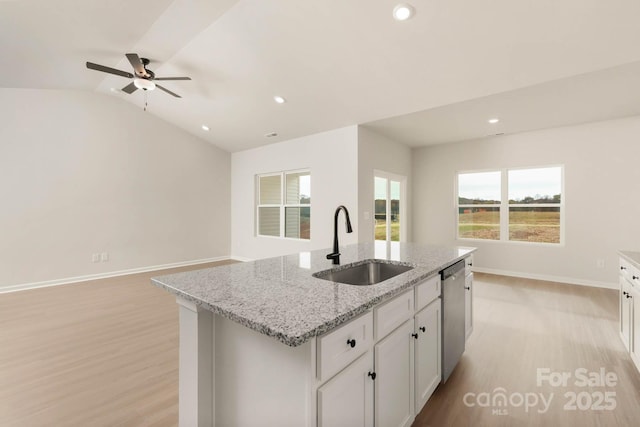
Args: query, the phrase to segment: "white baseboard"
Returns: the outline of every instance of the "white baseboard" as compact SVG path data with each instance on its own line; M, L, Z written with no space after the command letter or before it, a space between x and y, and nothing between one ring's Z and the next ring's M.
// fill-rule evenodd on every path
M39 282L29 283L0 287L0 293L4 293L53 286L69 284L113 277L161 270L179 267L189 266L214 262L228 260L233 258L227 256L173 263L153 266L130 269L118 271L66 278Z
M231 255L229 258L229 259L243 262L250 262L255 260L253 259L235 255Z
M587 286L611 289L618 289L619 287L618 283L612 283L586 280L568 277L534 274L487 268L480 268L475 266L471 269L475 272L492 274L513 277L530 279L547 281L577 285Z

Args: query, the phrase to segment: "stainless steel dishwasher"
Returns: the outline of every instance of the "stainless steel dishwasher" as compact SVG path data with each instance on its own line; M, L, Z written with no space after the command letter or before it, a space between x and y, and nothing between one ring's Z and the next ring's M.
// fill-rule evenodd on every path
M446 382L465 350L465 262L462 260L441 271L442 289L442 383Z

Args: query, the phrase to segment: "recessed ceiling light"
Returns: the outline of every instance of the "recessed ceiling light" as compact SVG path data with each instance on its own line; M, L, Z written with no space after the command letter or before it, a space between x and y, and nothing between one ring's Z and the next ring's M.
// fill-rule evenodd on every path
M393 10L393 18L399 21L403 21L407 20L411 18L415 12L415 9L409 4L404 3L402 4L398 4Z
M488 123L493 124L498 123L499 121L499 119L497 118L491 118L493 119L490 119L489 118Z
M286 99L280 96L276 95L275 97L274 95L274 101L279 104L282 104L286 102Z
M202 125L201 127L204 131L208 131L211 129L206 125Z
M268 138L277 136L278 135L277 132L271 132L264 135L264 136Z

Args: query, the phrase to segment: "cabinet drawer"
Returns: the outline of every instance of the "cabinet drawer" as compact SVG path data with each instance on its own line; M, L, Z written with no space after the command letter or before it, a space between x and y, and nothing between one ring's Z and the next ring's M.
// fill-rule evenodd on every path
M622 258L620 258L620 273L622 276L630 278L631 266L629 262Z
M411 289L378 307L374 308L375 331L376 341L384 337L407 320L413 316L414 310L414 291Z
M370 311L365 314L345 324L318 338L317 343L317 376L320 381L324 381L339 371L368 350L371 344L373 337L373 313Z
M473 264L473 255L471 255L466 258L465 259L465 275L467 275L471 273Z
M640 270L638 269L625 259L620 258L620 272L621 276L625 277L637 290L640 290Z
M433 300L441 295L441 280L440 275L436 275L426 280L415 287L415 297L416 311L418 311L429 304Z

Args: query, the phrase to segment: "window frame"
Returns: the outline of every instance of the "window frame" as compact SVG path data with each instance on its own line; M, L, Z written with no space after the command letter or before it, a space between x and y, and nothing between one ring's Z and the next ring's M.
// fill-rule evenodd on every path
M299 169L275 172L256 174L255 179L255 236L262 238L271 238L303 241L307 242L311 241L311 226L310 224L309 238L293 237L289 237L285 236L285 220L286 208L301 208L308 207L310 217L311 215L311 203L305 204L302 203L292 204L287 203L286 196L286 179L288 175L304 173L308 173L311 180L311 168ZM280 204L260 204L261 188L261 177L280 176ZM271 207L279 208L279 236L260 234L260 208Z
M565 247L565 204L566 200L565 189L565 166L562 164L552 164L548 165L528 166L517 167L468 170L455 171L454 188L455 228L454 235L456 240L467 241L517 244L532 245L538 245L554 247ZM521 205L509 203L509 171L537 169L546 169L549 168L560 168L561 190L561 194L560 203L542 203ZM560 230L558 243L515 240L509 239L509 219L510 207L550 207L559 208L560 212ZM485 173L488 172L500 172L501 197L500 204L475 205L459 204L459 176L462 174ZM499 207L500 229L499 227L500 239L487 239L464 237L459 237L459 208L468 206Z
M374 189L374 193L372 211L373 223L371 232L373 237L373 242L395 242L391 240L391 226L390 221L387 221L386 226L386 240L376 240L375 235L376 222L375 217L375 178L382 178L387 180L387 190L386 217L388 220L391 216L391 205L390 182L392 181L400 183L400 196L399 219L401 225L400 227L399 242L406 242L407 230L407 224L406 213L409 208L406 195L407 183L407 177L402 175L392 173L376 169L374 169L372 182Z

